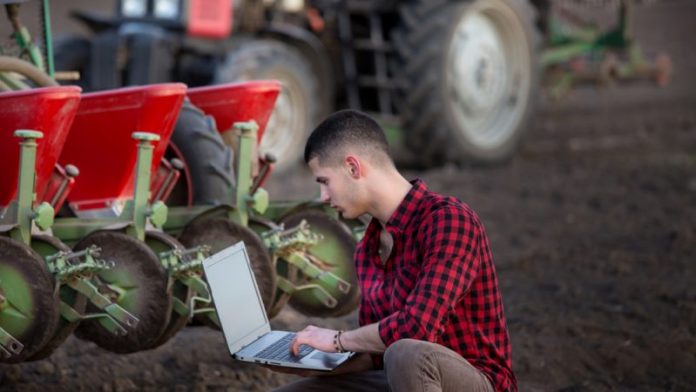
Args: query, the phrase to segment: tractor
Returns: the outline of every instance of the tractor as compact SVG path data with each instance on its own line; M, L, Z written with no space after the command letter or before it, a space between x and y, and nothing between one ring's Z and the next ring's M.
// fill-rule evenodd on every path
M255 79L277 79L284 85L260 149L262 154L271 153L277 158L276 170L286 170L299 160L306 135L323 116L336 109L348 107L372 113L384 125L401 163L424 168L450 162L458 164L495 164L511 159L534 113L543 85L552 97L561 96L580 82L600 83L640 78L666 83L670 72L669 59L663 56L654 61L648 60L630 35L632 0L601 1L617 16L614 25L604 29L573 20L572 8L595 7L597 2L574 0L554 2L547 0L270 0L117 0L113 17L78 10L73 14L94 33L90 36L66 36L57 41L59 69L81 71L80 85L88 91L149 82L181 81L193 87Z

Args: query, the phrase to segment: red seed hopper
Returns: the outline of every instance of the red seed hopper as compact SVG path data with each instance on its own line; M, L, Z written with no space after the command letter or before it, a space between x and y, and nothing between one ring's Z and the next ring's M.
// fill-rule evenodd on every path
M133 132L148 132L160 135L160 141L154 144L153 158L151 167L154 172L163 156L184 98L186 85L178 83L168 83L117 89L94 93L84 94L67 141L59 160L62 163L70 163L80 168L80 175L74 188L68 196L69 205L78 216L94 213L101 215L106 210L113 211L108 215L119 214L119 208L125 200L132 198L135 175L134 171L137 155L136 141L132 137Z
M0 208L6 206L16 197L19 166L20 140L14 136L14 132L20 129L35 130L43 133L43 138L37 140L38 145L36 155L36 184L35 191L39 196L38 201L43 201L44 194L59 156L63 148L71 125L78 109L81 89L77 87L49 87L29 90L0 93L0 163L3 169L3 174L0 178Z
M192 88L188 90L188 95L192 103L209 115L214 117L219 131L224 132L230 129L234 122L255 120L259 127L257 140L261 140L264 131L275 104L276 99L282 86L278 81L271 80L265 81L252 81Z

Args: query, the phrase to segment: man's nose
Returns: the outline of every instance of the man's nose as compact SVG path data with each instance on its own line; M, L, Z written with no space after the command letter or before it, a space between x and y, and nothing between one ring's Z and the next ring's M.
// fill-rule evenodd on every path
M323 203L327 203L330 201L330 197L326 189L323 186L319 189L321 189L320 194L320 201Z

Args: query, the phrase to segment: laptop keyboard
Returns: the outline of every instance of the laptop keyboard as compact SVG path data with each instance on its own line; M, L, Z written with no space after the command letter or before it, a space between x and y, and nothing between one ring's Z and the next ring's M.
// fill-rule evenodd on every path
M286 362L298 363L304 357L313 351L312 347L305 345L300 345L299 355L295 356L290 352L290 344L296 334L286 334L286 335L261 351L253 356L253 357Z

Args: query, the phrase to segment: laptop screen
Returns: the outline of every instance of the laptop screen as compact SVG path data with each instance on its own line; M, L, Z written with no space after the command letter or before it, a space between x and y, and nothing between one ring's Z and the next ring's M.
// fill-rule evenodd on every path
M229 346L234 346L267 323L267 320L262 301L258 293L253 274L249 264L245 247L241 244L237 244L214 255L204 263L207 280L212 291L219 319Z

